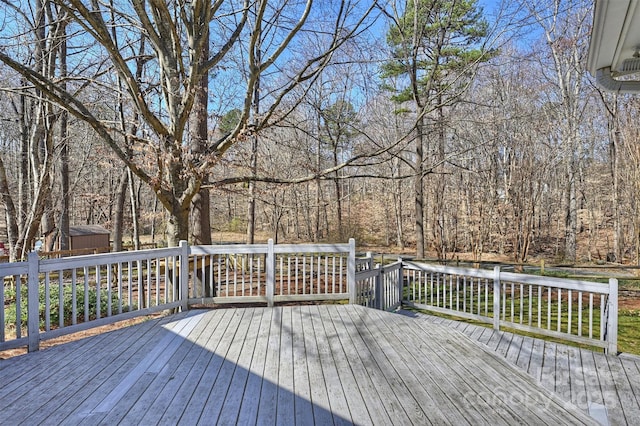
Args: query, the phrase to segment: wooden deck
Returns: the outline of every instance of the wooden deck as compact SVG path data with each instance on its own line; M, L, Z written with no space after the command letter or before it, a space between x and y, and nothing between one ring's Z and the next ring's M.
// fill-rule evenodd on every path
M156 320L0 362L0 424L309 424L554 424L596 424L592 418L543 387L534 378L451 327L352 305L231 309L191 312Z
M405 315L412 317L424 323L427 330L435 325L443 325L461 332L528 374L547 389L554 392L565 401L569 401L604 424L619 425L631 425L638 424L640 417L640 357L626 355L616 356L605 355L602 351L593 351L502 331L496 331L490 328L410 311L400 311Z

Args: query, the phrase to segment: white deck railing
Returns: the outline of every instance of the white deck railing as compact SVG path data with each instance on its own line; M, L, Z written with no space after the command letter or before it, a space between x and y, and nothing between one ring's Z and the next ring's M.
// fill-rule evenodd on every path
M182 241L179 247L81 256L58 259L41 260L36 253L30 253L27 262L0 264L0 350L26 346L32 351L38 349L40 341L118 321L170 309L188 309L189 304L202 303L247 303L262 302L272 306L275 302L313 300L355 299L355 240L350 240L349 244L276 245L270 240L267 244L212 246L191 246Z
M349 277L355 273L355 241L351 239L349 244L275 245L271 240L266 244L218 246L190 246L191 262L191 275L198 278L194 284L190 286L189 299L190 304L262 302L271 305L277 302L308 301L351 299L352 288Z
M384 309L395 309L399 304L488 323L496 329L504 327L602 348L612 354L617 354L618 281L614 279L602 283L502 272L498 266L493 270L459 268L413 262L400 261L384 267L370 268L356 274L356 285L359 304ZM372 260L360 260L363 264Z
M264 245L189 246L183 241L179 247L42 260L32 252L27 262L0 264L0 350L24 346L37 351L40 341L125 319L170 309L187 309L192 304L265 303L270 306L277 302L347 299L351 302L378 309L392 310L404 305L491 323L496 329L506 327L604 348L610 353L617 353L617 281L613 278L606 284L501 272L498 267L492 271L398 261L383 267L374 264L371 256L364 259L355 259L355 242L351 239L349 244L275 245L270 241Z
M374 265L373 258L369 253L366 258L358 258L356 261L356 272L355 276L356 288L356 298L355 303L360 305L377 309L388 310L393 310L399 307L401 303L401 285L400 287L402 272L402 260L383 267L379 265Z

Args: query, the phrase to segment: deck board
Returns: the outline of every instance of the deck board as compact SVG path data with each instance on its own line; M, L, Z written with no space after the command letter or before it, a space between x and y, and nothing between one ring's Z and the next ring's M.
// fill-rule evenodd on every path
M20 392L13 395L20 395L17 400L5 395L0 396L0 404L3 414L10 418L16 412L37 408L34 417L35 422L45 417L52 422L68 410L83 400L82 396L78 399L77 394L79 388L85 390L90 394L95 387L102 384L114 375L116 367L122 365L126 368L136 363L138 358L143 356L144 345L158 339L161 328L157 327L160 323L155 323L133 328L131 333L114 332L105 337L101 335L75 343L72 347L77 348L77 353L68 353L65 345L59 346L63 353L60 358L51 357L43 370L41 370L42 362L37 356L33 358L33 369L28 369ZM35 380L31 374L33 370L42 372ZM87 343L88 350L84 350L82 342ZM47 350L54 354L58 347ZM34 400L29 395L38 395ZM96 355L100 355L100 361L96 360ZM24 382L29 383L28 387L24 386ZM97 362L87 362L93 359ZM59 405L63 409L56 409ZM98 342L96 347L94 340Z
M313 410L313 406L311 402L311 390L309 378L304 336L301 309L298 307L292 310L292 328L301 331L293 335L292 342L293 349L292 353L293 359L293 364L295 404L294 409L294 424L314 424Z
M560 399L571 403L584 412L593 414L597 418L604 416L609 424L614 425L637 424L637 420L640 416L640 358L632 356L614 356L531 337L520 338L507 332L494 330L488 327L470 324L464 328L464 334L528 374L546 388L554 392ZM432 316L418 313L401 311L401 313L420 320L425 324L431 324ZM455 331L462 329L456 325L452 325L450 330ZM509 347L504 345L510 339Z
M88 339L69 347L51 348L46 356L49 366L34 384L29 381L42 356L36 353L2 361L2 372L11 372L11 385L20 390L18 399L9 391L0 402L6 410L0 410L0 423L85 424L355 424L503 424L523 423L590 424L591 418L577 408L566 404L513 365L470 339L465 332L434 322L427 324L404 316L356 306L327 305L194 311ZM69 364L58 353L72 357L76 352L82 356L82 363ZM617 376L626 371L621 363Z
M338 315L341 321L344 325L345 332L349 335L350 341L345 339L344 343L346 347L353 347L353 352L357 353L358 359L353 358L353 362L359 365L359 369L365 371L366 375L361 376L360 384L369 388L372 399L368 402L370 406L377 404L384 408L384 413L386 416L381 417L382 420L391 419L401 424L409 424L410 420L401 400L398 397L387 378L385 371L387 364L380 364L371 351L372 347L368 346L365 334L360 321L354 321L347 311L339 310Z
M347 400L347 404L352 419L360 424L373 424L374 422L370 417L367 407L367 403L357 383L358 377L355 376L351 367L338 333L331 318L331 312L322 306L317 306L319 317L324 328L333 358L332 363L336 365L337 377L341 378L340 382L345 395L351 396Z

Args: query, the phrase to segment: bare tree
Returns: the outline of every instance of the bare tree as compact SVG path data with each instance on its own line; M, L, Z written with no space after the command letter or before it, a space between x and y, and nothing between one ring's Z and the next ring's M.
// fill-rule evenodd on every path
M195 0L190 2L134 2L130 5L108 4L93 1L89 4L80 0L50 0L68 15L70 23L71 42L91 45L92 52L102 52L101 60L70 75L75 85L66 89L45 73L20 61L15 50L7 48L0 53L0 60L21 75L51 100L91 126L101 139L136 176L151 187L169 215L169 244L188 238L189 214L192 199L198 193L209 170L235 144L267 126L283 114L280 105L301 82L313 80L331 60L331 55L347 40L355 35L373 7L344 0L338 8L324 9L317 14L310 0L303 5L292 1L273 3L267 0L258 1L254 9L248 0L237 2ZM204 76L217 72L219 79L229 78L223 75L232 71L219 68L230 54L246 54L247 71L240 119L232 131L213 141L200 153L184 149L188 122L194 107L197 89ZM103 116L100 108L91 106L85 102L89 87L99 92L110 85L108 77L110 72L115 72L123 82L128 108L140 117L145 126L132 133L116 128ZM270 94L271 103L257 122L248 122L255 86L260 76L282 68L284 61L291 65L281 75L280 83ZM286 52L296 44L296 37L314 25L331 29L321 47L311 59L293 64ZM134 76L135 60L145 62L145 75L142 81ZM203 60L203 44L208 43L211 37L216 48ZM139 52L132 48L144 37L149 38L144 50ZM152 169L147 168L141 159L151 157L156 161ZM255 24L252 29L245 26L251 12ZM262 51L265 59L258 61L255 51ZM269 37L270 45L264 45L265 34ZM209 37L203 29L209 27Z
M564 257L570 261L576 261L578 222L578 209L577 190L580 161L580 126L586 105L584 93L586 74L586 59L588 47L587 39L590 33L590 22L592 2L581 0L562 1L558 0L548 0L543 2L537 1L528 3L529 9L538 25L542 29L550 62L544 67L553 73L546 78L555 90L549 93L549 105L556 105L557 117L559 121L560 135L565 151L564 159L566 179L565 200L565 234Z

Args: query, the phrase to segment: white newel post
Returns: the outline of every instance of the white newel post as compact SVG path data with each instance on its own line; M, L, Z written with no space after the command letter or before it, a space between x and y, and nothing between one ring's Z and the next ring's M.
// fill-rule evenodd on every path
M500 273L500 267L494 267L494 271L493 302L493 327L496 331L500 329L500 298L501 294Z
M371 252L367 252L366 255L366 257L368 265L368 269L370 270L374 269L374 264L373 253Z
M179 242L180 252L180 276L179 280L180 286L180 307L182 311L188 310L189 282L189 246L187 241L182 240Z
M347 266L347 283L350 295L349 304L356 304L356 295L355 266L355 239L351 238L349 241L349 250Z
M266 264L266 290L267 304L269 308L274 306L275 275L276 261L275 257L274 248L274 244L273 239L268 239L268 249L265 262Z
M28 339L28 352L38 351L40 338L39 331L39 257L36 251L28 253L28 280L27 284L28 288L28 296L27 305L28 315L27 319Z
M383 284L384 268L380 265L376 265L375 267L378 271L374 278L375 280L375 292L374 309L384 310L384 297L385 297L383 288Z
M618 318L618 280L612 277L609 281L608 312L607 323L607 353L611 355L617 355Z
M397 285L398 297L398 302L399 304L398 309L402 309L402 305L404 294L403 295L404 285L404 278L403 263L403 259L399 256L398 260L400 263L400 267L398 271L398 281Z

